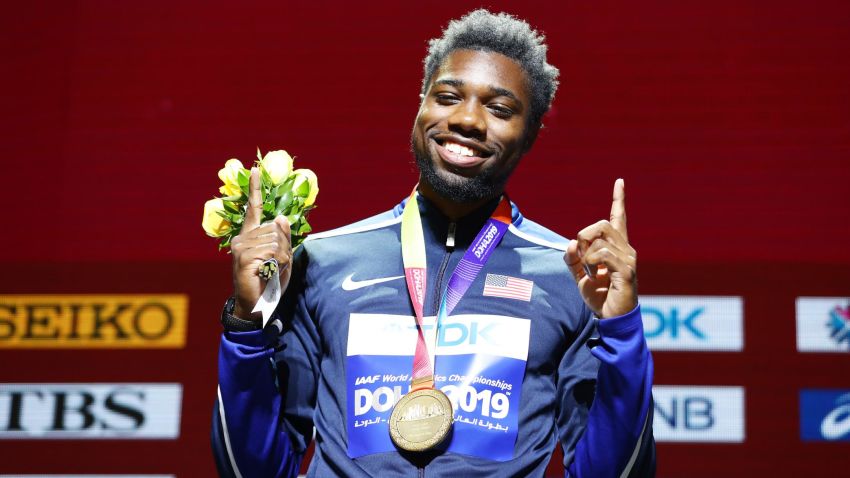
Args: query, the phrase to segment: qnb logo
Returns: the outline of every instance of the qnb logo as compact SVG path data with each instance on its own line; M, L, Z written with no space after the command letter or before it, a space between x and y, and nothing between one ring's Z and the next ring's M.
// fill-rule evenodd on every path
M830 316L828 324L830 331L831 338L839 345L850 346L850 306L840 307L842 306L837 306L830 311Z
M181 386L176 384L0 384L0 438L49 438L53 439L72 438L177 438L179 431L179 418L181 395Z
M696 321L703 313L705 309L701 307L696 309L683 311L676 307L672 307L666 311L650 307L642 307L641 312L645 315L655 318L657 322L655 328L645 328L645 335L647 339L654 338L666 333L671 339L677 339L683 334L688 334L692 337L697 340L703 341L707 339L706 334L698 328Z
M742 442L744 438L743 399L743 388L737 387L655 386L653 390L654 402L654 419L653 424L655 439L661 442Z
M682 428L686 430L706 430L712 428L715 422L714 413L714 406L711 398L700 396L686 396L681 398L673 397L666 405L655 403L655 413L672 428Z

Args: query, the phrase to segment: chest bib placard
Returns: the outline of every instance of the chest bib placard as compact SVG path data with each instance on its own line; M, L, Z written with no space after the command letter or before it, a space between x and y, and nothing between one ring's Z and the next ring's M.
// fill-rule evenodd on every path
M528 353L530 323L528 319L490 315L459 315L444 317L437 337L435 337L435 317L423 317L423 327L429 343L436 343L437 361L431 356L431 363L436 365L434 372L435 388L443 391L451 401L454 412L454 424L451 436L440 446L448 451L499 461L512 460L516 440L521 389ZM410 390L413 353L418 334L410 316L374 314L350 314L346 365L348 453L352 458L375 453L396 451L388 432L388 424L393 405Z

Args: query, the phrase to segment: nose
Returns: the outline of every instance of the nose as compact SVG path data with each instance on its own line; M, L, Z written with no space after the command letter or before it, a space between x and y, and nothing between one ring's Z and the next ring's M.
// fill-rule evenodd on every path
M468 101L459 103L448 119L449 130L462 134L463 136L470 137L480 140L486 139L486 122L483 115L482 106L478 101Z

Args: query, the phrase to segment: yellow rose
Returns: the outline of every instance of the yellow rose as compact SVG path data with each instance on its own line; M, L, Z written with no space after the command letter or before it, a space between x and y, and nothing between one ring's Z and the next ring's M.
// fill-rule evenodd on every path
M244 169L243 165L239 160L234 158L227 161L222 169L218 173L218 177L220 178L224 185L220 187L220 193L225 196L237 196L241 195L241 190L238 183L238 176L240 171Z
M293 184L293 190L297 191L300 186L305 180L309 185L309 192L305 199L305 206L308 207L314 204L316 198L319 191L317 177L313 171L309 169L298 169L292 172L296 177Z
M223 200L219 198L215 198L205 202L202 224L204 230L210 237L221 237L227 234L231 228L231 223L217 213L224 210Z
M293 160L289 154L283 150L277 150L267 153L259 162L260 170L266 172L271 179L272 185L276 186L284 182L289 176L292 171Z

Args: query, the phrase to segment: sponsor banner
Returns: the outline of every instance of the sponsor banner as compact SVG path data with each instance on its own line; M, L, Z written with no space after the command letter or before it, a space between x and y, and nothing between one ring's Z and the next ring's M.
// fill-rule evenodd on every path
M123 295L0 295L0 348L181 348L185 346L188 311L188 297L181 294Z
M796 302L797 348L798 352L828 352L845 353L850 352L850 298L830 297L797 297Z
M697 296L642 296L640 300L645 336L650 349L662 351L742 351L744 346L743 333L743 301L741 297Z
M800 422L801 438L805 441L841 441L850 442L850 389L839 390L835 389L805 389L800 391Z
M740 443L745 441L744 388L735 386L653 386L654 414L653 428L655 440L659 442L721 442Z
M521 385L525 370L530 332L530 320L488 315L459 315L444 318L436 341L435 386L446 394L452 402L455 423L446 447L447 451L500 461L512 460L517 433ZM375 314L352 314L350 319L346 371L348 397L347 418L349 456L354 457L397 450L390 440L388 422L394 404L409 391L417 333L413 317ZM425 339L430 346L435 342L434 317L424 317Z
M182 388L181 384L171 383L67 383L31 384L0 384L0 439L175 439L179 437Z

